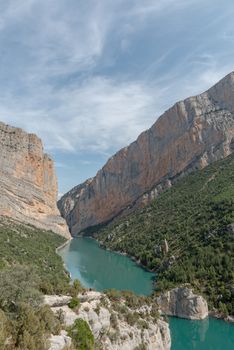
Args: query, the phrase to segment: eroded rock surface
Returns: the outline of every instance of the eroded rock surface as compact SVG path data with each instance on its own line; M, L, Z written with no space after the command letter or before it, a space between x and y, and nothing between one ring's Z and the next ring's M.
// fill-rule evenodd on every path
M70 337L68 336L66 331L62 330L60 334L58 335L51 335L50 340L49 338L50 345L49 350L60 350L69 349L71 347L72 341Z
M118 303L118 309L114 308L109 299L104 294L97 292L87 292L79 295L79 297L81 304L78 310L71 310L66 304L54 307L51 308L56 314L60 309L63 312L65 325L68 326L72 325L77 318L84 319L89 325L96 339L104 350L133 350L139 346L145 345L148 350L169 350L171 346L171 341L169 327L168 323L159 318L160 319L155 319L149 315L150 313L150 306L147 305L143 306L138 310L133 310L125 306L123 301ZM133 321L131 315L131 314L136 313L139 315L134 317L135 321ZM50 300L55 299L57 298L50 298Z
M57 181L53 161L48 155L43 152L43 148L41 140L35 134L29 134L19 128L12 127L0 122L0 215L11 217L43 229L51 230L69 238L69 234L66 223L59 213L57 206Z
M163 114L150 129L142 133L134 143L114 154L94 178L76 188L61 198L59 205L62 214L66 218L73 236L74 235L91 226L95 226L108 221L131 207L143 205L150 201L166 188L170 187L177 178L198 168L203 168L212 162L225 157L234 151L234 73L231 73L208 91L202 94L177 103Z
M157 298L157 302L159 306L162 313L171 316L175 316L188 319L194 320L198 320L205 319L208 315L208 308L206 300L202 296L194 294L192 290L186 287L182 287L178 288L175 288L163 294Z

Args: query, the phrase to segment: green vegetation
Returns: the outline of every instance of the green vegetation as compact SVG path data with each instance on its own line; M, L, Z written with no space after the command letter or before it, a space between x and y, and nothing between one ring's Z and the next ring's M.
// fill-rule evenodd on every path
M80 305L80 301L77 297L73 297L69 303L68 304L69 308L74 309L78 309Z
M15 349L33 350L44 349L46 345L47 338L51 333L56 334L60 333L61 327L60 322L54 315L51 309L47 306L41 305L42 295L39 290L39 286L40 280L32 268L20 266L15 266L0 271L0 349L10 350Z
M65 242L66 239L52 232L38 229L28 225L21 224L9 219L0 217L0 270L10 266L20 265L33 266L35 272L40 278L40 282L39 289L46 294L55 294L64 293L67 289L69 281L69 277L64 269L62 259L55 252L56 248Z
M234 297L233 293L234 283L234 155L225 159L214 163L201 171L197 171L179 180L174 186L163 193L149 206L117 221L98 232L97 239L101 241L105 247L118 251L125 252L139 260L143 265L157 273L157 280L155 285L156 293L188 282L195 290L205 295L211 307L216 307L224 314L234 314Z
M62 260L56 253L56 248L63 243L65 239L51 232L38 229L28 225L19 224L18 222L2 217L0 220L0 349L9 350L17 349L32 350L39 350L47 348L47 340L51 333L58 334L61 329L61 321L54 314L48 306L42 305L43 293L74 293L78 288L77 283L73 286L69 286L69 277L64 269Z
M77 319L71 327L69 327L68 331L68 335L72 338L77 350L93 350L94 348L94 337L87 322L81 319Z

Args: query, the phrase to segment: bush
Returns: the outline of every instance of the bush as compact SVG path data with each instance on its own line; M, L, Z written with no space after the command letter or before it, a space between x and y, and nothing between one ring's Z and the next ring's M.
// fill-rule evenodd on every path
M74 345L78 347L77 350L94 350L94 337L87 322L81 319L77 319L72 326L68 328L68 335L72 338Z
M0 273L0 308L7 312L12 312L16 311L18 305L22 303L26 303L31 306L35 307L39 305L42 299L42 294L38 291L39 281L40 281L38 277L33 269L25 266L14 266L16 267L4 269Z
M75 279L73 282L72 287L71 285L70 292L71 296L75 297L84 290L84 288L80 282L79 280Z
M60 333L61 329L61 324L59 320L59 317L55 316L53 312L49 306L47 305L43 305L45 306L40 307L37 313L37 317L38 317L41 324L41 325L46 332L51 333L55 335Z
M112 327L112 328L116 329L118 326L118 319L116 314L112 312L110 316L110 323Z
M37 350L43 347L46 338L44 334L44 325L40 321L34 309L29 305L25 304L21 304L18 311L17 320L14 324L15 338L15 346L25 350Z
M68 304L69 308L73 309L78 308L79 308L80 304L80 302L78 298L74 297L75 298L72 298L70 302Z
M133 326L139 319L139 314L135 312L133 312L133 313L129 311L125 316L125 319L127 323L131 326Z
M110 300L113 301L119 301L122 297L121 291L119 291L114 289L110 289L106 291L105 292L105 293Z
M6 346L7 340L10 336L11 332L11 329L10 324L5 313L0 309L0 349L6 349Z

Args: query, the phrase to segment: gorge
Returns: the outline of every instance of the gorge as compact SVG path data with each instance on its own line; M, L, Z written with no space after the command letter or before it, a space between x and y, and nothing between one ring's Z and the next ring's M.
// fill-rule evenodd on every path
M222 345L229 350L233 341L233 325L209 318L208 309L215 316L231 321L234 314L233 310L234 194L234 157L233 153L234 127L234 73L231 73L215 86L202 95L178 103L168 111L147 131L140 135L136 142L114 155L96 176L68 192L58 203L62 218L56 206L57 192L57 181L53 163L50 157L44 153L41 140L34 134L0 123L0 200L0 321L3 326L0 331L0 345L5 349L40 349L61 350L66 346L71 349L83 340L76 337L77 333L89 339L90 349L119 350L152 349L169 350L171 346L170 332L164 314L190 319L182 321L171 318L172 332L172 349L199 349L215 345L211 340L213 333L224 338ZM179 334L179 326L189 336L182 342ZM190 333L191 329L197 329L195 342ZM82 236L71 239L65 219L73 236ZM22 330L21 317L26 320ZM86 289L77 281L76 277L81 280ZM39 331L41 336L35 336Z

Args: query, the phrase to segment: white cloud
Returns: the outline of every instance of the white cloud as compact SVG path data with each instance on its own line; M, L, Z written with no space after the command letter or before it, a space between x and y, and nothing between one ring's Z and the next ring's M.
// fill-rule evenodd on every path
M21 103L12 104L8 110L0 108L0 119L7 121L15 125L20 125L27 129L35 132L41 136L45 142L47 149L59 149L72 152L79 150L92 150L100 152L106 152L111 148L121 147L131 141L144 129L150 126L155 107L161 95L160 93L149 89L137 82L125 82L119 83L106 78L96 77L88 79L79 87L61 88L53 93L54 107L49 109L33 109L33 105L27 105L28 109L21 107ZM42 97L38 95L37 100L33 100L33 104L39 105ZM49 101L46 102L50 105Z
M0 1L1 18L0 23L0 44L2 48L2 69L0 73L0 120L22 127L41 136L48 150L61 150L72 153L83 150L90 150L108 154L111 149L121 147L134 140L140 132L151 125L163 110L177 100L206 89L231 70L231 65L219 59L206 48L201 51L200 46L190 47L190 51L181 54L177 60L173 50L180 47L180 40L168 43L162 53L152 59L150 64L141 72L139 67L139 76L129 77L127 72L123 78L121 73L105 74L99 66L100 60L110 60L113 67L118 55L112 54L107 58L106 47L111 51L113 47L121 49L123 53L131 53L132 37L145 25L156 22L160 17L165 16L174 9L186 8L193 4L197 4L198 0L147 0L122 0L116 1L100 0L92 1L62 0L21 0L10 0L5 3ZM165 72L161 72L164 62L174 55L176 60L171 60ZM140 42L137 54L142 54L144 42ZM133 56L129 70L136 63ZM118 42L113 43L112 38L116 36ZM154 33L160 38L164 33Z

